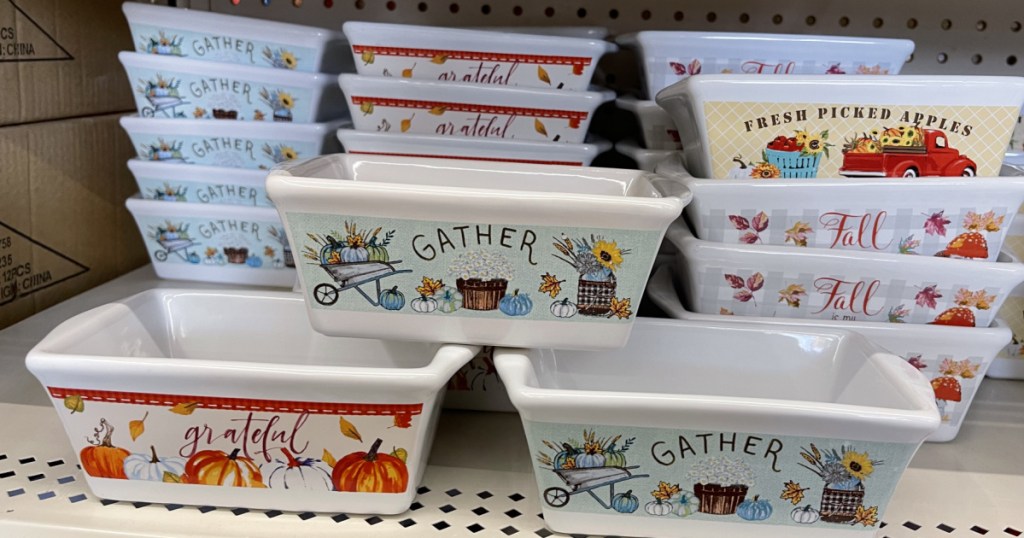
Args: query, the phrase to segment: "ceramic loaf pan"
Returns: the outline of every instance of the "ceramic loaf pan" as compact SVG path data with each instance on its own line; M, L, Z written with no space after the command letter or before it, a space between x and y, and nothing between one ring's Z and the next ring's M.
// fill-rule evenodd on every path
M604 54L617 51L617 46L597 38L586 38L421 26L348 21L343 26L343 31L350 42L357 71L360 75L389 76L457 83L584 91L589 86L598 61Z
M120 119L121 126L128 134L140 160L179 164L194 164L236 168L267 169L282 162L310 157L341 150L335 135L336 130L347 123L343 121L315 124L245 123L205 120L172 120L125 116Z
M292 287L296 281L294 256L277 213L272 208L206 204L171 204L161 201L133 197L127 200L126 205L136 222L156 272L159 278L282 287Z
M272 170L267 180L267 190L280 213L297 254L300 275L313 328L326 334L372 336L425 341L579 348L621 347L627 337L666 226L679 215L690 194L678 184L641 171L433 159L332 155Z
M700 239L727 244L755 244L908 254L995 261L1024 197L1024 178L997 177L993 178L868 179L764 180L708 180L692 178L683 166L679 154L660 163L657 173L682 181L694 194L694 202L686 208L686 215Z
M134 176L142 199L203 204L222 204L267 207L273 207L265 191L265 182L266 172L261 170L235 169L202 165L184 166L158 161L134 158L127 161L128 167Z
M446 137L508 139L582 144L595 110L603 103L614 99L614 91L590 91L570 92L537 89L493 87L461 83L448 83L344 74L339 76L339 83L347 100L355 128L361 131L437 135Z
M343 98L332 75L294 72L286 70L215 63L176 57L122 52L118 56L126 71L139 114L145 117L242 120L251 121L307 123L337 119L344 114Z
M137 52L157 55L185 57L205 61L274 68L303 72L338 73L354 69L348 45L342 33L325 29L266 20L226 15L204 10L187 10L126 1L122 7L129 24Z
M1004 301L1024 278L1024 265L1010 262L1008 256L1000 262L968 261L894 254L804 249L776 246L720 244L696 239L680 220L669 228L666 238L680 250L675 265L685 292L697 313L774 317L987 327Z
M927 380L903 359L878 349L858 334L837 330L743 326L727 323L639 319L627 344L620 350L581 353L556 350L495 350L495 364L523 421L546 524L559 533L608 534L677 538L682 536L777 537L874 536L900 477L923 440L939 426L939 417ZM623 376L623 365L628 362L629 376Z
M26 363L52 399L93 494L102 499L295 511L395 514L408 510L424 471L440 407L441 391L449 377L478 351L471 347L326 337L312 331L302 315L302 299L292 292L152 290L79 314L58 326L29 353Z
M617 37L618 44L637 49L640 56L648 98L653 99L660 90L696 74L742 73L747 74L830 74L897 75L915 48L911 40L864 38L837 36L669 31L646 31Z
M635 141L629 140L622 140L615 144L616 151L628 157L637 163L639 169L653 172L661 162L678 154L678 150L668 150L646 149L639 146Z
M588 166L597 155L610 149L611 144L603 140L595 139L583 144L553 144L545 142L531 142L515 140L453 138L440 135L416 135L370 132L351 129L339 129L337 133L346 153L366 155L379 155L453 159L464 160L481 160L501 162L515 162L529 164L552 164L572 166Z
M680 136L677 127L668 113L652 100L640 100L631 96L624 96L616 99L616 107L631 112L636 118L641 131L643 147L654 150L681 150Z
M997 176L1024 98L1024 77L927 76L877 76L767 75L763 76L701 75L673 85L658 93L657 102L668 111L680 129L686 164L697 178L728 178L744 165L755 169L757 177L793 179L840 177Z
M728 321L751 326L770 326L787 330L800 330L807 327L847 330L859 333L872 342L902 357L930 380L942 420L941 426L926 440L937 442L951 441L956 437L983 378L997 360L997 355L1012 335L1006 324L998 320L990 327L967 329L955 327L897 324L882 322L852 322L829 320L792 320L783 318L722 316L714 314L695 314L686 309L676 291L670 267L662 265L655 273L648 285L646 294L652 302L672 318L698 322Z

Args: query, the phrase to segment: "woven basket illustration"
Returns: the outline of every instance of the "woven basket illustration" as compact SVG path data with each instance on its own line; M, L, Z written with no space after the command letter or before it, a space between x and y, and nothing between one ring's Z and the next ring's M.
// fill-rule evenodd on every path
M508 280L501 279L484 280L473 278L467 280L459 278L456 282L457 289L463 296L463 308L482 311L497 309L500 299L506 295Z
M244 247L240 248L224 247L223 250L228 262L232 264L245 264L248 256L248 249Z
M837 523L846 523L855 519L857 508L861 506L865 495L863 486L859 485L856 490L841 490L824 487L820 508L820 517L822 521Z
M214 119L223 119L238 120L238 112L234 110L216 109L216 108L212 110L212 115Z
M729 515L735 513L740 503L744 501L749 486L743 485L722 486L718 484L704 484L696 483L693 488L694 493L700 501L699 512L714 515Z
M284 260L286 267L295 267L295 263L294 258L292 251L290 247L284 247Z
M765 151L768 162L779 168L782 178L813 178L817 177L821 154L803 156L800 151L783 151L767 149Z
M611 300L615 296L616 288L616 279L612 274L609 281L600 281L588 280L581 276L578 282L578 310L579 314L589 316L601 316L608 315L611 311Z

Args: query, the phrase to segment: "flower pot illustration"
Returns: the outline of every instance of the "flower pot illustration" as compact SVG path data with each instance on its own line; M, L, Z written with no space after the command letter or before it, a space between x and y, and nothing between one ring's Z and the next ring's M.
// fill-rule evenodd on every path
M863 485L858 484L855 489L849 490L831 488L828 484L824 487L819 511L821 520L833 523L847 523L853 521L856 516L857 508L862 506L865 493Z
M216 108L212 110L212 114L214 119L221 119L238 120L238 112L235 110L218 109Z
M231 264L245 264L248 257L248 249L244 247L239 248L229 247L224 247L223 249L224 253L227 258L227 262Z
M463 297L463 308L471 310L485 311L498 309L500 300L504 297L507 291L508 281L503 279L482 280L478 278L463 279L459 277L456 281L456 287Z
M614 275L609 273L607 280L594 280L588 279L588 275L581 275L578 282L578 293L577 298L578 314L588 316L607 316L611 310L611 302L616 292L616 279Z
M700 502L699 507L699 512L712 515L728 515L735 514L738 507L745 499L748 489L747 485L737 485L723 486L719 484L704 484L698 483L693 485L693 492Z

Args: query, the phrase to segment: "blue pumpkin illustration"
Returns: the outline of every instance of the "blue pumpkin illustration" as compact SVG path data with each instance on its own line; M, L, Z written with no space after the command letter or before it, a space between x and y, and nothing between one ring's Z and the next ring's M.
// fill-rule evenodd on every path
M188 257L188 261L193 264L199 264L201 260L200 259L199 255L195 253L191 253Z
M533 307L533 303L527 294L520 294L517 288L512 295L507 295L500 300L499 304L499 308L501 312L509 316L524 316L529 314Z
M401 310L404 306L406 301L404 295L399 291L397 286L390 289L386 289L381 292L378 301L380 306L387 310L396 311Z
M246 261L246 265L253 268L258 268L262 266L263 262L261 258L255 255L251 255Z
M623 513L633 513L639 508L639 499L633 494L631 489L623 493L616 494L612 499L611 506L616 512Z
M749 521L760 521L768 519L772 513L772 508L770 504L767 500L759 500L759 496L755 495L753 499L748 499L741 502L737 508L736 513L740 518Z

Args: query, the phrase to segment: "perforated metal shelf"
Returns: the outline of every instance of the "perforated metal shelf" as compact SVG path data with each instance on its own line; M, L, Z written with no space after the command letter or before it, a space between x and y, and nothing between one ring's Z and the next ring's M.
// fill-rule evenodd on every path
M43 390L24 367L24 354L57 323L78 312L154 287L212 288L208 285L159 281L148 266L58 305L0 333L0 429L0 536L22 537L111 536L315 536L324 535L421 537L419 536L555 537L544 525L525 438L517 414L444 411L429 466L412 509L403 515L382 517L350 514L317 514L109 501L96 498L89 492L57 416ZM877 537L1012 537L1024 535L1024 468L1019 453L1024 444L1024 382L989 379L983 383L957 441L945 444L925 444L903 477Z

